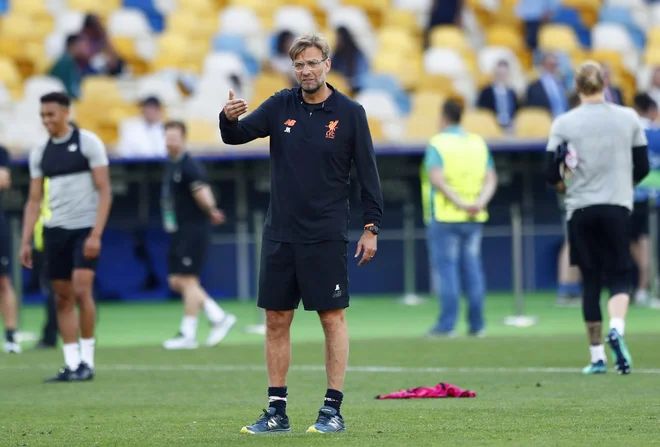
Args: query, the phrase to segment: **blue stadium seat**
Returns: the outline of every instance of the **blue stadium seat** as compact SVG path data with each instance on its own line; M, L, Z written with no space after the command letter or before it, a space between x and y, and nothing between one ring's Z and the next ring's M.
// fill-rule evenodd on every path
M159 32L163 31L165 24L165 19L163 15L155 6L153 0L123 0L123 6L127 8L135 8L143 11L151 27L154 32Z
M407 115L410 111L411 106L410 101L410 97L403 89L397 80L393 77L389 75L379 74L366 74L361 80L360 84L363 89L373 89L386 91L392 94L401 113Z
M610 23L614 23L622 25L626 28L633 42L637 48L642 49L646 46L646 38L645 33L634 21L628 9L621 7L604 5L601 9L599 15L599 22Z
M4 14L8 11L9 7L9 0L0 0L0 15Z
M248 50L242 37L228 34L217 34L213 40L213 51L230 51L239 54L243 61L250 75L253 76L259 73L260 69L260 64L252 54Z
M563 24L570 26L574 29L581 44L587 48L591 47L591 35L590 30L582 23L579 12L572 8L562 7L557 9L551 20L552 23Z

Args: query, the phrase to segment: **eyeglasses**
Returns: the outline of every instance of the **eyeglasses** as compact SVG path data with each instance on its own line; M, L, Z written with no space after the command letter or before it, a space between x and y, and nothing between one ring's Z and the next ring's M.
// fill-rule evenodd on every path
M293 68L297 72L302 72L306 64L310 69L311 70L315 70L319 68L322 62L326 61L328 59L326 58L325 58L321 60L315 60L315 59L304 62L302 61L297 61L292 63Z

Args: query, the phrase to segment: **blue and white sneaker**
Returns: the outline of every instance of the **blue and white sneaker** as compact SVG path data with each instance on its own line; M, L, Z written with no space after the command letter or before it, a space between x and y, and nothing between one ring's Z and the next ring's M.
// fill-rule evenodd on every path
M620 335L616 329L611 329L607 336L607 342L611 349L614 357L615 369L620 374L626 375L631 373L632 365L632 358L625 343L623 336Z
M263 415L252 425L243 427L240 432L242 434L255 434L278 433L290 432L290 425L288 416L281 416L276 414L276 408L271 407L266 410L263 410Z
M581 373L585 375L600 374L605 374L607 371L607 366L604 360L599 360L599 361L592 363L584 368Z
M309 427L306 433L333 433L345 431L346 427L343 419L334 408L327 406L322 406L319 411L319 415L315 424Z

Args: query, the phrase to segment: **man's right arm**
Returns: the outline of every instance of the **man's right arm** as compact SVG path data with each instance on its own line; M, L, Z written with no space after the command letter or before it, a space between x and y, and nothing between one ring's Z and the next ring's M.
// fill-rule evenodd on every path
M232 120L228 119L224 109L221 112L219 118L219 126L223 142L230 145L237 145L244 144L259 138L264 138L270 135L269 122L269 116L277 101L277 94L262 103L258 108L241 120Z

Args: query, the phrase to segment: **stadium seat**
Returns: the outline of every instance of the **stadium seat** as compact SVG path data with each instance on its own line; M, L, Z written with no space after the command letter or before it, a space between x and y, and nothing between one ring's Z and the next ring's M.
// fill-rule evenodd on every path
M431 91L421 89L411 95L411 111L410 115L423 116L427 116L430 121L438 122L441 114L441 108L447 96Z
M504 25L496 24L487 28L485 35L485 43L490 46L496 46L507 47L514 51L520 59L527 51L524 41L521 37L521 34L513 28Z
M375 142L382 142L387 140L387 137L384 132L383 125L379 120L368 118L368 124L372 139Z
M95 76L83 78L81 86L81 97L86 103L105 104L120 104L124 102L115 79L111 77Z
M617 51L622 55L625 67L631 72L635 71L639 63L639 54L627 31L622 25L607 23L598 23L592 29L592 47L595 49L603 49Z
M653 47L648 47L645 52L644 57L643 63L646 65L655 66L660 66L660 47L655 46Z
M14 61L4 57L0 57L0 82L3 83L14 99L18 99L20 96L23 89L21 75Z
M191 11L187 11L183 12L178 12L167 17L167 31L185 35L193 39L204 40L209 40L216 31L217 25L213 16L200 17L195 13Z
M384 27L379 30L377 35L378 47L378 51L381 52L402 54L404 56L408 57L411 53L420 51L421 46L420 42L416 42L409 32L402 28L392 27Z
M202 15L213 14L217 11L215 4L212 0L179 0L178 10L176 11L180 12L183 10L191 12Z
M453 85L454 79L446 75L425 73L421 78L417 87L419 91L427 91L447 97L457 94L456 93Z
M228 52L217 52L208 54L204 59L203 70L204 75L207 76L227 77L231 75L235 75L241 78L245 78L247 71L240 56L234 53Z
M387 12L383 20L383 23L380 29L388 28L396 28L400 29L406 33L406 35L411 36L420 37L422 29L417 22L417 18L413 12L407 10L390 8Z
M653 27L647 32L647 46L660 46L660 25L657 25Z
M601 8L599 14L599 23L612 23L622 25L628 32L632 41L638 49L644 48L646 39L645 36L644 31L635 21L629 10L624 7L605 4Z
M570 53L580 48L575 31L570 26L564 25L549 24L542 26L539 32L539 48L543 50L560 50Z
M78 33L82 28L85 16L84 12L72 10L69 10L63 11L56 15L55 32L61 33L65 36L71 34Z
M650 21L652 25L656 26L660 26L660 2L656 2L649 5L648 9L650 13Z
M579 11L582 21L587 27L591 27L596 23L598 15L598 11L601 6L601 0L562 0L562 5L565 7L569 7Z
M150 96L158 97L161 102L167 106L175 106L181 103L183 98L176 81L170 78L152 75L143 77L139 80L137 91L137 98L140 100Z
M143 12L137 9L128 9L122 8L112 13L108 20L107 31L110 36L121 36L137 38L141 38L150 37L152 34L151 28Z
M430 48L424 53L423 60L423 66L426 73L436 75L444 75L456 79L467 75L468 71L467 67L460 53L454 49L446 48Z
M381 90L366 89L362 90L356 95L355 100L363 106L368 116L377 120L387 122L401 119L401 115L394 99L390 93Z
M429 38L430 46L433 47L452 48L460 52L471 50L470 46L467 41L462 29L456 26L444 25L433 27L430 33Z
M433 0L393 0L393 6L398 9L401 9L411 11L416 14L428 14L432 5Z
M279 73L263 73L255 79L252 94L250 101L255 107L270 97L276 92L290 87L290 84L287 78L283 75Z
M487 140L496 139L500 139L505 136L492 111L484 109L477 109L475 110L467 110L463 115L461 125L464 127L466 131L478 134Z
M381 90L390 93L393 97L401 114L409 114L410 102L408 94L403 90L398 80L394 77L390 75L379 74L367 74L361 81L362 88L368 90Z
M176 10L180 1L183 0L152 0L153 2L154 8L163 14L168 15Z
M259 63L253 55L248 50L243 37L229 34L217 34L213 40L213 51L218 52L233 52L240 55L251 77L257 75L261 68Z
M555 12L551 20L554 24L561 24L569 26L574 30L578 39L582 46L586 47L590 47L591 43L591 35L589 29L584 25L580 16L579 12L572 8L559 7Z
M361 9L354 7L346 7L342 6L329 12L328 24L334 29L343 26L347 28L354 37L358 45L368 58L370 57L375 47L375 40L372 26L365 12Z
M514 128L516 137L529 140L532 139L547 139L552 123L552 116L547 110L539 108L528 107L520 109L516 115L514 123Z
M207 145L206 149L210 149L210 145L216 145L220 140L219 130L218 130L217 126L210 122L203 120L190 119L186 121L187 131L187 142L194 147L190 149L200 149L204 148L199 146Z
M252 34L257 34L261 32L261 25L255 12L248 8L233 6L222 10L219 15L219 29L222 33L233 34L243 36L248 36Z
M439 132L439 120L432 120L426 115L411 114L406 119L406 127L405 132L406 140L412 143L426 144L432 136Z
M350 85L346 79L341 73L331 70L326 76L326 81L335 88L339 91L348 96L352 96L351 89Z
M374 28L379 28L382 24L387 10L391 8L390 0L342 0L341 5L347 7L356 7L362 9L366 13L369 18L370 22Z
M613 72L619 72L626 69L624 64L623 59L620 53L616 51L604 49L594 49L588 54L588 58L596 61L600 63L609 65ZM583 59L580 63L584 62Z
M49 76L38 75L26 79L23 86L23 100L34 100L39 98L45 94L55 91L65 91L64 85L59 79Z
M308 32L318 31L318 26L314 17L308 9L298 6L285 6L277 9L274 14L273 21L273 25L274 31L288 30L292 31L295 35L299 35Z
M121 7L121 0L67 0L67 5L69 9L83 11L87 13L95 13L102 17L106 18L113 12Z

